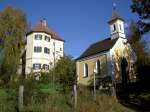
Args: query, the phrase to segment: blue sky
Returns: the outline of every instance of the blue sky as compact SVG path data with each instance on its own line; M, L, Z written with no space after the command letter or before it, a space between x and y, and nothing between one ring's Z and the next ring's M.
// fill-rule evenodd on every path
M6 6L10 5L20 9L24 11L26 13L28 22L33 26L42 18L46 18L47 21L49 26L53 28L55 32L57 32L66 41L64 45L65 51L65 53L71 55L76 58L91 44L94 42L104 39L110 36L109 27L107 23L111 16L113 4L113 2L115 2L117 6L117 10L120 16L125 19L126 23L128 23L132 20L133 20L137 19L137 15L132 13L131 12L130 8L131 2L131 0L0 0L0 10L3 10Z

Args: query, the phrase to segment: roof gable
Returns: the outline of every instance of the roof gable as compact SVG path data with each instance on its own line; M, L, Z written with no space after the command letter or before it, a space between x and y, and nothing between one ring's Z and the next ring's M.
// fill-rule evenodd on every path
M101 41L91 44L81 55L79 58L76 59L79 60L79 59L94 55L102 52L110 50L114 45L118 39L118 38L111 40L111 38L106 38L108 39L105 39Z

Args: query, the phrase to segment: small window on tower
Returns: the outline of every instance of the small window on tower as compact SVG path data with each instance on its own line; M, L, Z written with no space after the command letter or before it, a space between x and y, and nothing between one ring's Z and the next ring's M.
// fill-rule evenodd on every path
M113 27L113 31L117 30L116 29L116 25L114 23Z
M119 26L121 31L122 31L122 28L121 23Z

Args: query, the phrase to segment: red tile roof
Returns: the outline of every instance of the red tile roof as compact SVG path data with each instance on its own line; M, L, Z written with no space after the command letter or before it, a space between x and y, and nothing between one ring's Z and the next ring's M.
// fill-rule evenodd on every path
M107 39L100 41L90 45L83 53L83 55L82 53L80 57L75 60L77 60L87 57L98 54L99 53L107 51L111 49L114 45L118 39L118 38L111 40L111 38L107 38Z
M60 38L56 32L55 32L49 27L44 23L44 20L40 20L32 30L31 28L31 32L30 30L27 34L28 35L34 32L43 32L48 34L52 36L52 38L57 40L64 41L64 39Z

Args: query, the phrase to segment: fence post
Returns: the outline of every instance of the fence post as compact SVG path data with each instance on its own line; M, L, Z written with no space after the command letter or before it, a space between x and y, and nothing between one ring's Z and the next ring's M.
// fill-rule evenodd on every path
M75 83L73 87L74 87L74 107L76 110L77 106L77 85Z
M19 86L18 97L18 106L19 112L21 112L23 109L23 98L24 86L22 85Z
M94 83L93 87L94 85L94 101L96 101L96 77L97 71L95 67L94 71L94 75L93 73L94 77L94 80L93 85Z

